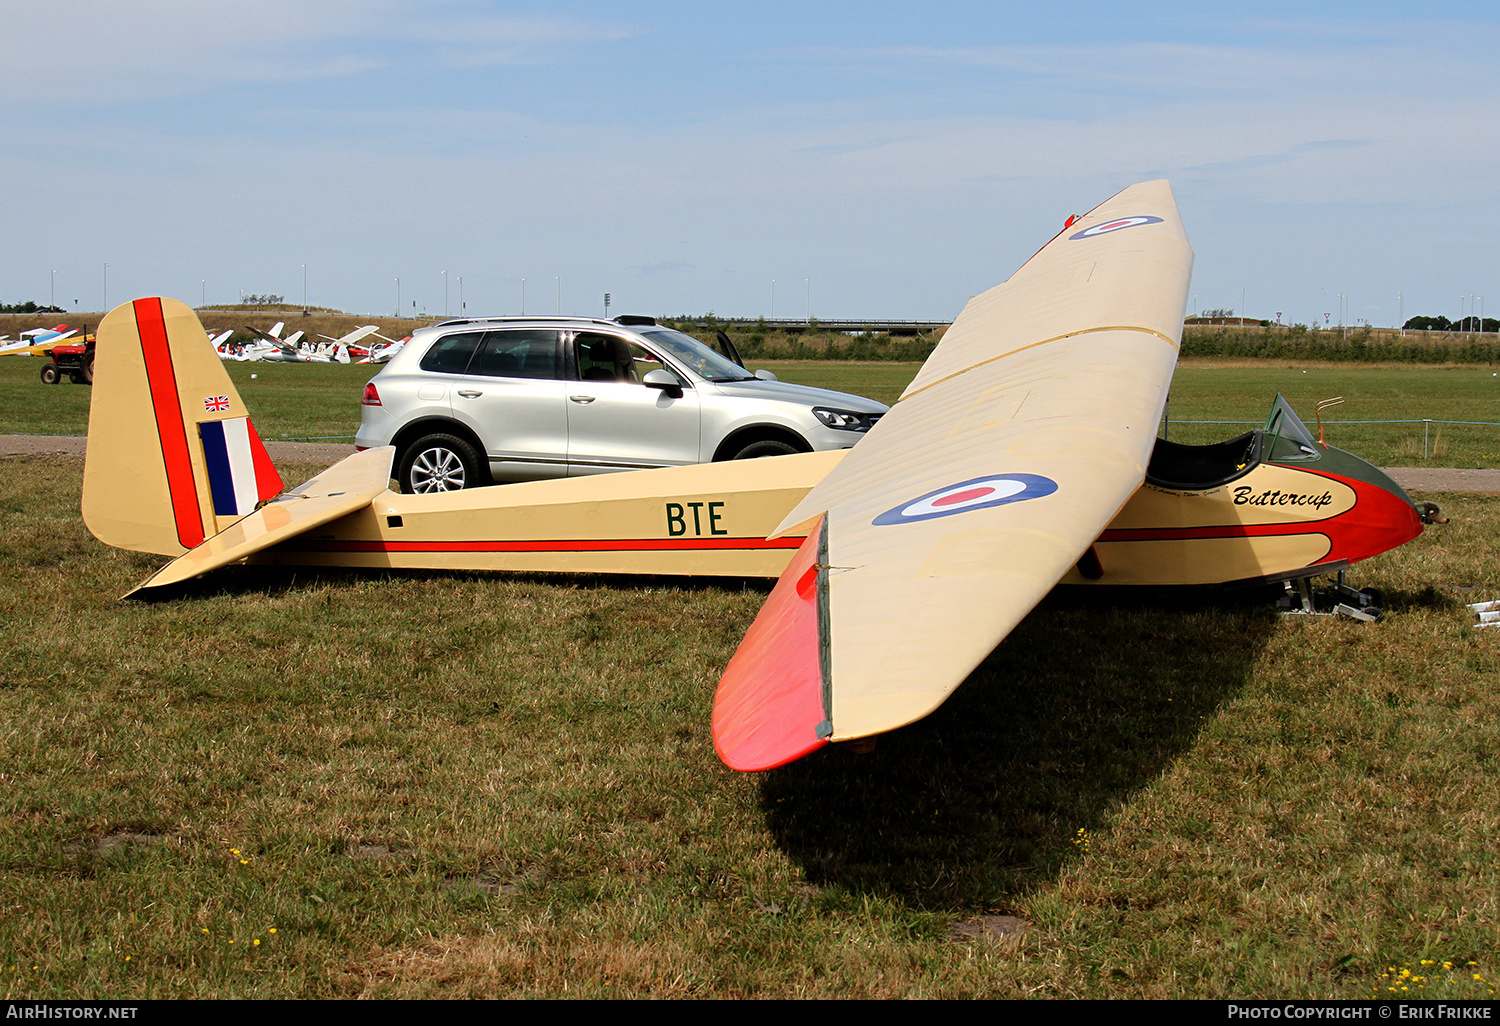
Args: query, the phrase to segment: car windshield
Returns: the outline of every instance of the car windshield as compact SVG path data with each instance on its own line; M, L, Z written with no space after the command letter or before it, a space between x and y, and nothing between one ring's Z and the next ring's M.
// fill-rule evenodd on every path
M656 328L642 331L642 335L663 348L672 356L699 376L711 382L757 380L744 369L690 336L673 329Z

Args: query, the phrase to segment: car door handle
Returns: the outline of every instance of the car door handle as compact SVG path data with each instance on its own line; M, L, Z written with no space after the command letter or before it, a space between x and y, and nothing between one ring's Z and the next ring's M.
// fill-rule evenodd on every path
M479 390L458 390L457 394L465 398L476 398L484 394Z
M596 396L577 395L569 397L570 401L581 404L587 404L595 401Z

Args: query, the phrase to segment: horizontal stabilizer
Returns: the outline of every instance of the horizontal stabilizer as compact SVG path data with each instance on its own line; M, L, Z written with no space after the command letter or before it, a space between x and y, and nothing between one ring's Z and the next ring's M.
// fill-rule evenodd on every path
M394 448L389 446L358 452L285 495L265 505L173 561L125 597L172 585L227 565L365 507L389 485Z

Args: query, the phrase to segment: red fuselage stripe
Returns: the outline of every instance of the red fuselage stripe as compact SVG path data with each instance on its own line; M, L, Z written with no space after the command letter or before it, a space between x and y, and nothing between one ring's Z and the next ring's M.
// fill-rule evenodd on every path
M185 548L192 549L204 541L203 524L169 343L159 298L137 300L133 304L138 333L141 344L179 542Z
M574 552L653 551L753 550L797 549L804 539L783 537L773 540L758 538L634 539L568 540L415 542L338 540L300 540L283 544L282 548L297 551L352 552Z
M1305 521L1293 523L1250 525L1223 525L1188 528L1123 529L1106 530L1097 541L1108 542L1197 539L1204 538L1253 537L1303 534L1327 534L1321 527L1330 521Z

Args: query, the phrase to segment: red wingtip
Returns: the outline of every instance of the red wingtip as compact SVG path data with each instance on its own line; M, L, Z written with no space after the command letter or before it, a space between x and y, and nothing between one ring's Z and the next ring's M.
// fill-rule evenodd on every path
M767 770L797 760L827 743L819 616L819 560L822 521L807 537L776 584L725 671L715 697L711 726L716 750L722 761L732 769L748 772Z

